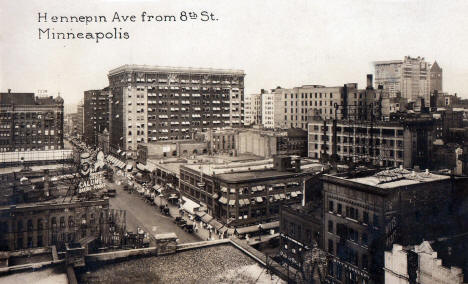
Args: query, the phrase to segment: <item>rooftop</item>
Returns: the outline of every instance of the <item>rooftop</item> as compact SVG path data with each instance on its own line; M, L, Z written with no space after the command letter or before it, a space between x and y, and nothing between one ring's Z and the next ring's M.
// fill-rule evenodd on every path
M234 69L225 69L205 68L183 67L156 66L148 65L136 65L132 64L132 65L127 64L114 69L109 71L109 76L117 74L121 72L131 71L152 72L162 72L185 73L193 73L214 74L230 74L245 75L244 70Z
M273 283L285 283L275 275L272 280L263 267L259 266L254 260L232 245L218 245L218 246L195 249L164 256L140 258L117 263L107 264L87 273L77 274L78 283Z
M393 169L381 171L369 176L354 178L350 178L335 176L331 176L337 179L345 180L364 185L367 185L382 189L391 189L411 185L420 184L424 183L450 179L450 177L448 176L431 173L429 171L423 172L419 172L411 171L401 168L395 168Z

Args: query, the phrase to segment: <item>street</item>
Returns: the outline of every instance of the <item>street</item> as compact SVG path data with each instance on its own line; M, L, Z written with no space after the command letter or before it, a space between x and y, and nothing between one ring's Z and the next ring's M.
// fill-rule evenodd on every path
M115 183L108 183L108 188L115 188L117 192L116 196L110 198L110 208L126 210L126 221L127 231L136 232L138 227L142 228L146 232L153 234L173 232L179 237L179 243L186 243L199 241L201 240L196 234L187 232L183 230L174 223L174 217L162 215L160 212L158 207L153 204L145 202L145 199L135 192L131 194L124 190L122 185L119 185ZM114 174L115 181L120 180L125 178Z

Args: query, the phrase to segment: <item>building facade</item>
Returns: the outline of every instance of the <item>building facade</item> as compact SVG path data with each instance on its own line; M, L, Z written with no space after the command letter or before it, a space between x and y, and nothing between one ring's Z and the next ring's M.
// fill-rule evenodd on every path
M263 89L261 94L252 94L248 96L246 96L245 101L245 125L258 125L262 124L262 94L264 91Z
M84 126L84 140L87 145L97 146L98 142L98 134L103 132L105 129L109 129L109 95L110 93L108 88L100 90L89 90L84 92L84 99L83 110L84 114L83 118Z
M51 204L50 202L28 203L10 206L3 206L0 210L0 226L1 224L0 236L1 250L7 251L18 250L27 248L42 247L56 245L58 249L63 248L67 242L78 242L83 239L88 238L106 238L109 233L109 221L105 213L109 210L109 199L105 200L85 201L77 201Z
M280 204L301 203L304 190L304 183L305 173L291 165L291 158L283 163L277 162L275 167L271 162L267 164L263 161L244 163L232 163L227 167L223 165L184 165L180 167L180 191L183 196L192 200L206 208L207 212L219 221L232 227L244 227L278 220Z
M431 116L422 118L401 118L386 122L357 121L343 120L337 121L336 126L332 120L314 121L309 123L308 156L315 159L330 159L335 155L334 161L360 163L369 163L375 165L396 167L401 165L408 168L419 166L423 168L431 168L431 158L434 138L434 122Z
M433 238L440 234L448 232L455 225L450 216L450 210L452 181L449 176L444 176L431 173L417 173L398 168L375 173L362 174L355 176L341 176L324 175L323 179L324 209L324 249L328 252L331 259L329 263L329 283L383 283L384 251L392 248L393 243L399 242L404 245L420 242L424 239Z
M435 61L432 69L430 64L422 57L413 58L409 56L405 56L403 60L380 61L374 62L375 70L375 82L376 88L381 84L385 90L389 92L390 97L395 97L399 94L410 101L416 101L418 97L425 99L425 104L429 105L430 94L433 88L442 91L442 70Z
M276 155L295 155L305 157L307 152L307 132L301 129L295 128L289 128L291 129L280 131L253 129L242 130L238 132L237 154L249 153L266 158L270 158Z
M211 128L220 128L228 126L235 127L244 126L244 72L241 70L159 67L132 65L125 65L109 71L110 105L111 120L110 133L111 147L122 149L131 153L136 151L138 143L146 143L156 141L190 139L193 133L204 132Z
M424 240L420 245L412 246L407 248L395 243L390 251L385 251L385 283L406 284L414 283L429 284L434 283L461 284L465 283L463 271L461 267L443 265L443 262L449 260L440 258L437 251L433 249L430 242ZM453 251L451 254L459 254L465 251Z
M34 93L0 93L0 152L30 151L51 150L63 149L63 124L64 120L63 111L63 99L60 97L35 97Z

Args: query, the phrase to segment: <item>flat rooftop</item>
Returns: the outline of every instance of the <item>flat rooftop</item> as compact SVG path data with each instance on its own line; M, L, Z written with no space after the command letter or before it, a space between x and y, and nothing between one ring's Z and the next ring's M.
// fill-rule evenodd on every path
M64 168L71 168L71 165L61 163L59 164L42 165L38 166L28 166L33 172L37 171L48 170L54 170ZM21 166L12 166L14 167L10 167L0 168L0 174L5 174L17 172L22 171L20 170L24 168Z
M201 248L164 256L149 257L134 259L117 263L107 264L92 270L88 273L77 274L78 283L197 283L286 283L274 275L272 277L266 273L266 269L262 267L240 250L231 245L218 245L216 246Z
M29 271L27 272L23 272L6 275L0 277L0 283L24 283L47 284L69 284L65 269L58 266L57 267L53 267L45 269Z
M382 189L390 189L405 186L437 181L446 180L450 179L450 176L441 175L428 172L417 172L399 168L394 169L386 170L378 172L372 175L363 177L355 178L348 178L332 176L339 179L346 180L357 183L365 185L373 186Z
M167 66L145 65L141 65L127 64L116 68L109 71L109 76L122 72L129 71L156 72L162 72L185 73L193 73L214 74L230 74L245 75L244 70L236 69L226 69L208 68L186 67L173 67Z

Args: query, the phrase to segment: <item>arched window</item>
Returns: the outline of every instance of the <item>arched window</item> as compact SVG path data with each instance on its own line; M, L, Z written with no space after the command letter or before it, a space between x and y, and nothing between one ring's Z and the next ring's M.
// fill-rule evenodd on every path
M194 149L193 152L193 154L198 154L198 150L196 149Z
M172 154L172 156L177 156L177 151L173 151Z

